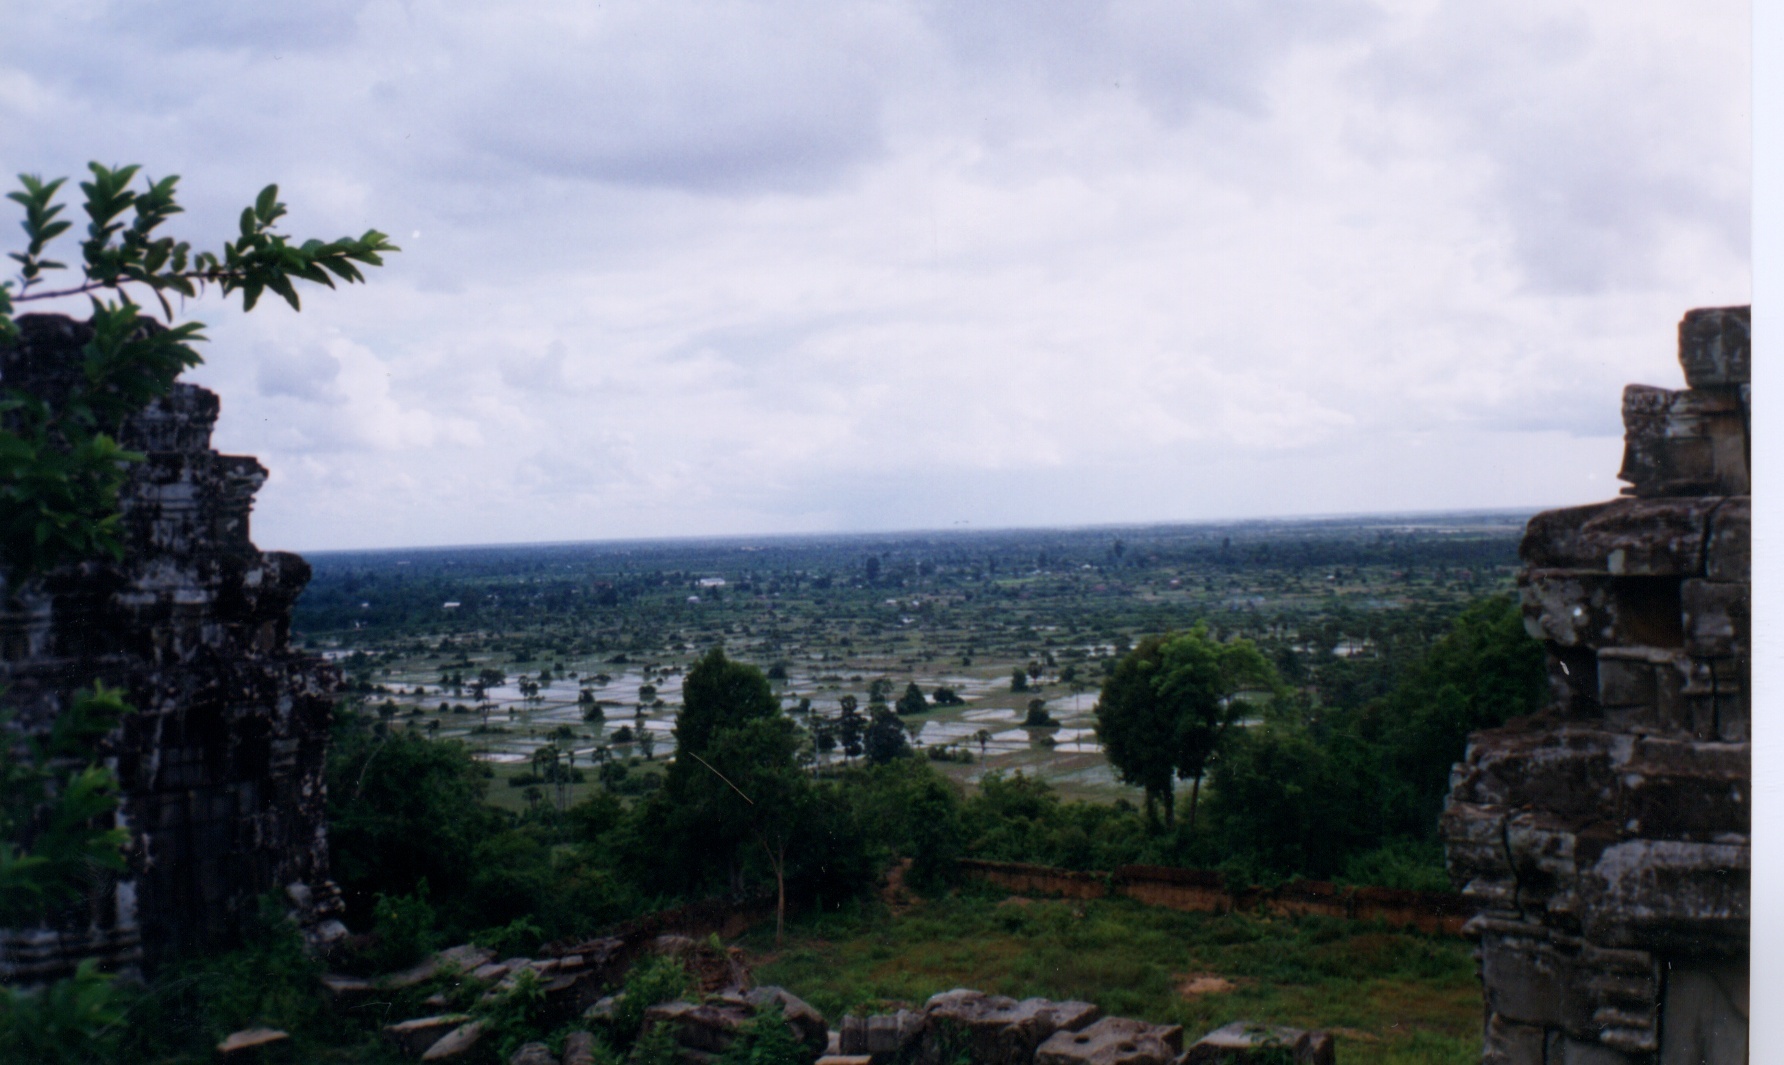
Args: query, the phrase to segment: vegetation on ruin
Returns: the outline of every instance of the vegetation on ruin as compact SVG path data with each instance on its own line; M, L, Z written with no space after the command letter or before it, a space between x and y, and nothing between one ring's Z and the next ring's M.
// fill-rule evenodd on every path
M58 288L47 279L68 265L51 257L55 243L75 226L56 199L67 179L19 175L21 188L6 195L23 209L24 250L8 253L18 267L17 277L0 281L0 346L13 347L23 336L14 317L23 305L62 298L87 296L92 334L79 365L34 369L52 380L49 388L33 391L0 380L0 589L14 598L25 583L63 565L123 557L118 495L139 455L118 445L123 423L171 390L179 373L203 361L192 345L204 339L202 322L175 323L169 295L187 300L214 286L223 295L240 293L247 311L269 290L298 310L296 283L363 282L360 265L381 265L381 254L397 250L382 233L298 242L273 228L286 212L275 185L267 185L240 217L239 235L216 251L194 251L190 243L158 232L180 208L174 175L133 188L140 166L107 167L94 161L81 187L86 224L77 280ZM30 925L79 902L85 889L122 870L125 830L107 826L116 807L116 775L100 762L101 740L130 709L119 694L96 682L74 698L47 738L16 736L7 728L0 752L0 927ZM106 1060L125 1023L109 976L84 963L78 974L31 993L0 987L0 1058L36 1061ZM152 295L169 325L143 315L136 299Z
M222 295L241 293L243 310L252 310L267 290L299 309L298 280L327 286L364 281L361 265L381 265L383 253L398 250L373 229L357 238L295 241L273 227L287 212L275 185L267 185L240 217L239 235L216 251L194 251L191 243L158 233L171 216L183 212L176 199L177 176L143 181L143 189L132 188L140 166L109 167L93 162L90 180L80 183L88 224L80 247L80 277L61 288L47 283L51 274L69 267L51 256L55 242L75 226L56 199L67 179L19 175L21 188L6 195L23 209L24 250L8 254L19 266L17 278L0 281L0 344L13 344L20 336L14 315L23 304L85 295L91 303L93 336L78 367L58 368L58 395L44 396L9 385L0 389L0 567L12 585L61 564L99 557L121 557L117 498L130 464L142 458L118 446L117 435L125 420L170 390L179 372L203 362L192 345L204 339L199 321L162 327L142 314L137 298L152 295L169 324L175 318L170 296L189 300L213 285Z

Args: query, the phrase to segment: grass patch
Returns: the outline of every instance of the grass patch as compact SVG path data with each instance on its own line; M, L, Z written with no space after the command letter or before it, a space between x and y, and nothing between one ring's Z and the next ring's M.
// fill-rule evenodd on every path
M806 917L791 924L783 950L772 953L772 931L758 929L743 940L760 983L783 985L824 1012L834 1026L845 1013L919 1004L932 993L969 986L997 994L1089 1000L1110 1014L1183 1025L1189 1040L1233 1020L1339 1029L1339 1061L1447 1064L1478 1061L1483 1003L1468 942L1318 917L1292 919L1182 913L1125 900L1012 900L968 894L924 902L900 917L867 903L839 913ZM1232 989L1185 996L1181 991L1189 974L1219 975Z

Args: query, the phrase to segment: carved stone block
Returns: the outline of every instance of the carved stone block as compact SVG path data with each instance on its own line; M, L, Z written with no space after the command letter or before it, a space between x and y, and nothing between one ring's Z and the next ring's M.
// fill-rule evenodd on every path
M1713 580L1750 582L1751 536L1751 504L1748 496L1730 496L1715 508L1708 531L1703 575Z
M1679 357L1688 385L1693 389L1736 388L1750 382L1750 307L1695 308L1685 314L1678 327Z
M1042 1043L1036 1052L1035 1065L1172 1065L1182 1053L1183 1031L1179 1025L1156 1025L1134 1019L1110 1017L1101 1019L1075 1032L1059 1030Z
M1623 395L1623 416L1626 432L1625 456L1618 477L1631 485L1624 493L1643 497L1745 494L1749 489L1745 419L1739 396L1731 392L1674 391L1642 385L1629 385Z

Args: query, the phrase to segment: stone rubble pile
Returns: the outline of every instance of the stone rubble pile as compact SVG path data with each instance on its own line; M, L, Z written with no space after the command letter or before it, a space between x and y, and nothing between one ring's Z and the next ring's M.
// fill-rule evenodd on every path
M1464 762L1455 767L1442 826L1451 876L1482 909L1466 928L1477 937L1486 1004L1484 1061L1495 1064L1740 1065L1746 1061L1751 763L1749 524L1749 313L1742 307L1694 310L1679 325L1680 357L1688 387L1680 392L1632 384L1624 393L1624 498L1539 514L1530 521L1520 551L1525 567L1519 579L1526 629L1546 646L1554 702L1538 715L1472 736Z
M679 959L697 986L728 973L728 982L691 998L652 1005L644 1014L644 1029L667 1026L679 1059L691 1065L714 1065L751 1021L768 1009L778 1012L811 1065L952 1065L964 1055L976 1065L1189 1065L1202 1062L1261 1063L1287 1049L1297 1065L1331 1065L1331 1035L1240 1023L1218 1030L1185 1050L1182 1027L1108 1017L1091 1003L1033 998L1019 1000L961 988L937 994L920 1008L844 1018L834 1032L819 1011L781 987L755 986L738 953L672 933L638 944L619 936L555 948L555 957L495 959L493 951L470 945L444 950L408 970L369 978L329 974L322 981L337 1003L348 1009L432 982L436 989L424 1002L438 1012L385 1025L383 1037L405 1059L424 1061L469 1060L489 1032L476 1011L530 972L546 993L540 1032L577 1020L598 1031L613 1016L626 969L645 952ZM593 1065L593 1035L581 1030L567 1038L561 1055L553 1057L545 1043L526 1043L509 1057L509 1065ZM238 1033L218 1049L219 1060L254 1061L224 1049L259 1044L284 1033Z

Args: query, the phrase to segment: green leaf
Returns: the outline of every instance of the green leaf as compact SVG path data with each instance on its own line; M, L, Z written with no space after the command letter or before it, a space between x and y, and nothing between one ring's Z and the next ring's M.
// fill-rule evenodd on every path
M286 300L293 310L301 310L299 299L287 276L283 273L274 273L267 278L267 286Z

